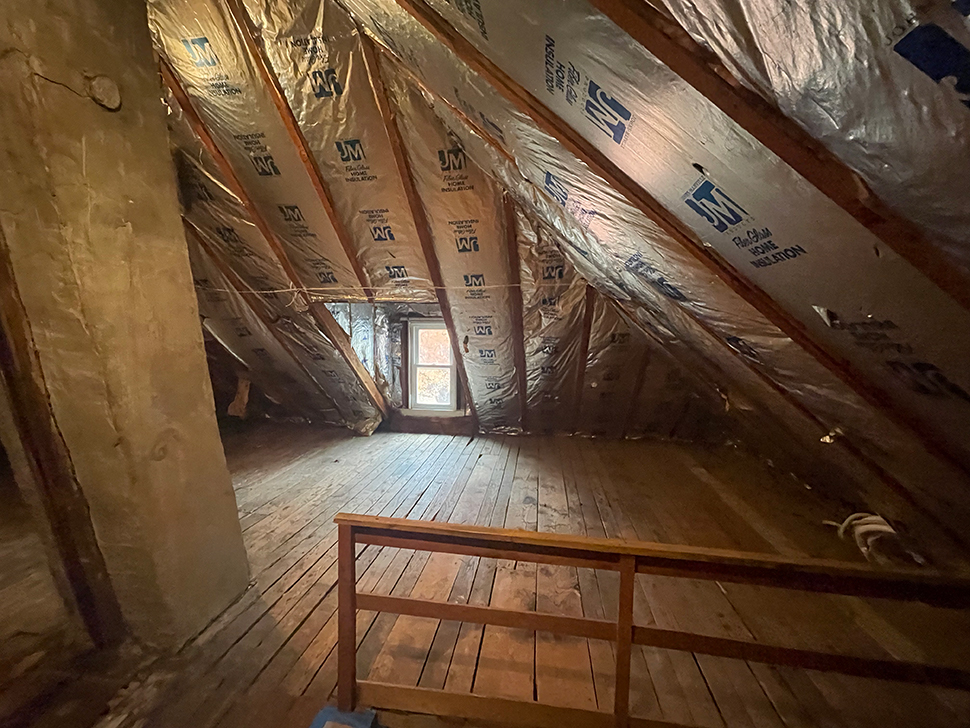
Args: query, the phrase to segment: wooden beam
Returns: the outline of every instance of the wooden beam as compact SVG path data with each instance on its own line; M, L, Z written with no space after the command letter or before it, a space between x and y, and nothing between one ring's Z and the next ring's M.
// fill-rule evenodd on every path
M627 635L625 657L617 650L617 685L624 680L629 687L629 673L621 676L619 668L630 659L630 645L634 644L734 659L856 676L965 690L970 690L970 673L963 669L888 659L877 659L769 645L757 642L704 635L684 631L633 625L632 620L632 601L634 589L631 555L629 590L621 588L619 614L629 617L620 622L469 605L414 598L362 593L356 595L358 609L467 623L500 626L611 641L620 645L619 635ZM614 695L618 700L623 692L618 690Z
M948 252L930 244L915 225L892 211L871 193L859 176L773 104L740 84L714 54L692 39L684 29L642 0L589 0L593 5L676 74L813 185L966 308L970 308L970 278L964 272L964 267Z
M345 361L354 373L373 403L378 409L383 417L388 417L388 408L385 400L370 373L363 364L354 350L349 336L339 324L323 302L310 302L308 308L309 312L325 335L344 356Z
M339 412L333 399L296 355L289 343L263 311L258 303L253 303L261 298L259 294L248 287L245 283L232 269L227 260L208 244L198 228L190 221L183 217L183 223L187 235L193 238L201 249L209 258L219 271L227 280L230 286L239 293L242 299L253 313L265 326L298 367L333 406L335 410ZM306 414L313 414L310 410Z
M514 365L516 372L516 379L519 391L520 409L520 423L523 430L528 432L528 380L526 366L523 313L523 292L521 284L520 263L518 251L518 240L516 234L516 220L513 201L508 192L503 190L502 200L511 285L510 291Z
M399 172L422 250L446 327L449 333L460 382L477 431L478 419L465 368L462 345L458 338L439 262L425 211L411 170L402 136L380 75L379 63L372 42L364 33L360 33L361 43L378 106L387 132L395 163Z
M118 601L91 521L87 499L76 479L70 453L56 422L44 373L34 342L32 327L21 298L7 244L0 227L0 369L13 420L37 488L37 494L50 524L49 532L82 621L96 647L105 648L120 644L128 636L128 630Z
M592 567L617 570L622 556L634 555L638 572L707 580L726 581L824 593L921 602L964 609L970 605L970 574L948 574L920 569L875 570L867 564L824 559L781 556L732 550L682 546L623 539L611 539L435 522L340 513L334 519L335 524L354 526L357 542L390 545L391 539L399 547L421 549L408 543L434 544L433 550L445 551L453 545L498 550L517 555L523 560L547 563L547 559L561 559L554 563L598 561L605 565ZM516 558L502 555L495 558Z
M602 177L631 204L642 212L688 252L776 326L876 409L913 434L930 452L962 472L970 472L948 445L924 430L920 421L907 413L897 410L885 392L869 383L850 363L826 350L811 338L806 328L752 282L742 277L710 248L706 247L686 225L643 189L626 173L486 57L422 0L395 0L399 4L521 112L529 116L538 127L555 138L570 152L587 164L593 172Z
M579 350L577 356L577 368L573 396L573 420L571 429L573 433L577 432L582 410L583 395L585 380L585 376L588 366L588 358L590 337L596 299L596 290L591 285L587 284L585 292L584 305L584 312Z
M970 673L962 669L895 660L866 658L770 645L744 640L731 639L652 627L634 626L634 643L662 649L676 650L774 665L780 665L861 677L937 686L970 691Z
M242 36L249 52L259 70L284 125L334 229L341 246L348 258L368 301L374 302L374 295L367 274L357 256L350 233L336 210L329 187L285 96L277 75L265 55L262 45L260 32L252 23L247 12L237 0L224 0L235 25Z
M836 440L836 445L858 460L880 481L911 505L939 525L955 542L970 544L969 537L943 523L920 502L901 482L875 461L861 448L849 441L847 437L841 437ZM788 390L782 387L762 370L732 347L708 324L686 307L683 312L700 327L710 338L713 344L738 360L748 369L814 425L827 432L830 428ZM497 152L517 167L515 159L508 154L491 134L463 112L435 94L435 101L447 105L451 112L460 118ZM640 326L636 327L654 340L661 348L665 343ZM580 380L577 384L577 391L581 392L585 367L585 363L577 374ZM406 69L413 81L421 86L423 90L434 95L433 91L427 88ZM637 319L620 304L620 309L632 322ZM699 379L691 366L683 364L686 369ZM715 383L700 380L705 384L714 385ZM575 406L581 407L581 398ZM578 421L578 411L574 418Z
M171 68L163 59L160 64L163 79L180 106L194 132L215 161L231 191L238 197L251 220L266 240L284 271L298 290L298 294L318 324L355 374L375 406L383 416L387 417L387 405L375 382L354 351L349 338L326 308L313 302L285 251L243 187L232 167L211 136Z
M928 518L957 543L970 546L970 536L963 531L958 530L943 522L899 480L847 437L843 436L835 439L834 444L857 460L878 480L922 515ZM733 349L707 324L701 319L691 316L700 329L716 344L730 351L759 379L780 396L801 415L822 431L828 432L831 428L789 391ZM620 304L620 308L632 321L636 322L636 316ZM653 338L652 334L642 327L637 326L639 330ZM684 365L687 369L696 375L692 367ZM655 338L659 346L663 346L663 341Z
M452 603L406 597L401 597L367 593L357 593L357 605L360 610L382 612L462 622L526 629L532 631L544 631L593 639L614 640L616 636L616 625L611 621L498 608L494 607Z

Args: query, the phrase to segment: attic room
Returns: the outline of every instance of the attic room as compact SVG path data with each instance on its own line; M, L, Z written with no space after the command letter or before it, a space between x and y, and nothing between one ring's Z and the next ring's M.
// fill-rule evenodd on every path
M970 3L958 1L560 0L7 0L0 11L0 720L12 728L244 728L564 726L751 728L970 726Z

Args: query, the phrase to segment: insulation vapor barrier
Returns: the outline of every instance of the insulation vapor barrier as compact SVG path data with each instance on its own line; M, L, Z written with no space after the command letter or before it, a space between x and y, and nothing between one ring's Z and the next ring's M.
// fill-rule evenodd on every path
M343 299L365 297L353 264L340 242L303 163L245 45L225 6L220 0L150 0L149 14L157 46L180 80L193 105L268 226L283 245L300 278L299 282L321 297Z
M557 230L573 263L592 284L621 301L632 297L652 310L651 317L666 327L661 343L677 351L687 341L724 372L743 372L752 385L747 394L771 412L783 406L797 418L804 418L806 409L814 415L808 426L791 428L800 435L824 426L823 432L841 431L870 457L924 495L938 514L952 512L953 496L967 480L924 450L913 438L880 414L691 257L556 142L515 110L395 3L382 0L346 0L366 28L428 86L465 115L460 120L452 108L436 102L434 111L461 140L467 152L515 194L517 201ZM802 410L779 398L755 373L786 390ZM478 134L486 135L499 149L483 143ZM469 131L467 120L476 122L476 132ZM513 155L517 166L497 149ZM519 171L533 183L523 183Z
M265 51L334 200L336 210L353 241L377 298L425 301L435 300L430 277L384 124L371 83L358 29L348 14L332 0L246 0L249 13L260 30Z
M503 207L499 189L479 168L468 160L463 149L445 131L423 98L401 78L390 64L382 64L381 71L389 94L398 111L398 120L417 188L425 208L467 378L473 407L481 427L487 431L510 432L520 430L522 414L515 373L510 295L519 293L512 291Z
M204 251L189 239L189 256L203 323L206 330L248 369L251 380L273 400L316 421L340 423L341 418L333 403L299 367L238 293L232 290L228 282Z
M380 421L380 415L343 357L320 331L309 312L301 304L301 300L279 263L270 245L250 219L242 203L229 189L218 168L185 121L180 109L173 99L168 98L170 137L179 175L180 194L190 239L195 236L211 250L252 290L260 294L253 301L263 318L287 341L293 355L283 361L288 361L295 357L302 367L327 394L339 411L339 417L325 420L348 426L363 433L371 433ZM319 420L323 415L315 413L313 418Z
M970 330L970 314L887 247L869 231L788 167L599 13L580 0L532 3L526 12L509 0L488 0L456 6L441 0L429 3L510 76L549 107L685 223L702 242L712 248L742 275L777 301L820 343L847 360L899 408L915 416L961 460L970 464L970 444L958 435L970 428L970 339L952 334ZM601 214L594 205L587 215ZM482 9L466 16L461 10Z
M584 363L578 360L582 336L586 283L565 258L555 241L554 233L544 226L533 225L520 208L516 208L515 216L523 310L523 332L527 386L525 428L529 432L571 432L577 404L576 399L577 378Z
M631 329L608 301L601 296L595 296L579 419L576 430L584 435L615 437L623 436L630 409L636 403L631 398L641 373L647 362L647 344L642 334Z
M784 5L760 0L663 0L668 10L697 41L713 50L735 76L773 102L856 171L882 200L929 232L925 243L943 248L970 271L970 210L964 194L970 185L970 41L967 5L944 0L927 2L828 0Z
M239 198L231 191L211 156L194 133L185 119L183 111L174 98L169 95L166 99L169 111L168 122L172 151L178 174L183 217L197 234L211 247L217 250L230 262L233 269L252 290L265 292L264 297L281 305L280 312L285 308L284 301L293 299L293 294L282 293L293 286L266 239L251 220Z

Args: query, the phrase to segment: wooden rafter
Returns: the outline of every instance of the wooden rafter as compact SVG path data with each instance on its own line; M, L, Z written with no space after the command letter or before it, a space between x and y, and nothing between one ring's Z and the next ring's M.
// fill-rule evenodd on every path
M361 43L376 99L388 136L394 160L400 176L422 250L436 294L441 313L450 337L460 382L477 430L478 421L475 403L472 396L464 364L462 345L458 338L444 282L426 214L416 186L407 156L402 136L384 87L374 46L369 38L361 33Z
M231 166L208 131L171 68L163 59L161 65L163 80L175 97L194 132L213 158L223 175L232 192L238 197L253 223L264 237L284 271L298 291L300 297L323 332L327 336L356 376L371 400L383 416L387 417L387 405L373 378L363 365L353 348L347 335L324 306L315 304L300 282L300 278L281 245L243 187Z
M242 299L256 317L263 323L273 336L294 362L317 388L333 405L335 410L339 411L333 399L300 360L296 355L292 348L258 304L259 294L248 287L242 279L232 269L228 261L207 243L204 236L192 222L183 217L183 222L186 232L198 245L203 252L212 262Z
M513 337L513 352L517 383L519 391L521 426L525 431L530 423L528 415L528 382L525 351L523 311L523 295L521 283L520 262L518 251L518 240L516 234L516 220L513 202L508 192L502 192L504 223L509 261L511 286L510 291L512 333Z
M886 244L965 307L970 309L970 278L963 272L965 268L938 246L930 245L917 227L888 208L870 192L860 177L775 106L734 79L716 56L695 41L678 25L642 0L589 0L592 4L681 78Z
M684 309L684 313L701 328L711 341L712 345L739 361L757 377L763 381L797 411L801 416L805 417L816 427L827 432L829 427L795 397L732 347L708 325L689 309ZM936 522L943 524L924 507L917 503L906 487L860 448L848 441L846 437L840 437L835 441L839 447L858 460L876 478L909 503ZM504 156L510 163L515 164L514 160L488 132L472 119L440 97L435 96L436 101L445 105L488 143L498 153ZM578 422L586 361L581 362L577 373L575 422ZM593 316L589 296L595 296L595 290L588 286L586 316ZM688 371L697 376L693 366L670 354ZM585 360L588 352L588 333L584 333L583 340L585 347L580 356ZM959 541L964 541L954 530L944 526L951 537ZM663 342L638 326L662 348ZM716 386L713 382L699 378L702 383L709 386ZM584 318L584 332L588 331L588 324ZM635 320L631 313L624 310L627 316ZM433 92L422 86L429 94Z
M237 0L224 0L235 25L242 36L249 52L258 68L283 123L333 227L339 241L369 301L373 302L374 294L366 273L356 254L351 236L335 207L330 189L287 101L279 80L266 56L259 38L259 30L253 26L248 14Z
M857 460L877 479L914 509L937 524L954 541L970 546L970 537L946 524L917 499L909 489L846 436L841 436L833 439L833 444L843 450ZM801 415L821 431L830 431L830 426L825 423L810 409L770 377L735 352L740 361L753 373L771 389L780 396ZM701 320L693 319L713 343L717 343L732 351L719 335ZM652 337L659 345L663 346L663 341L649 333L644 327L637 328ZM633 321L637 320L634 312L623 308L628 317ZM689 370L693 370L689 363L679 362Z
M526 115L542 130L554 137L570 152L587 164L593 172L602 177L632 205L643 213L736 293L873 407L899 426L913 434L929 452L962 472L969 471L946 443L925 430L921 422L909 414L896 409L885 392L869 383L853 365L819 345L809 334L806 329L759 287L741 276L713 250L704 245L686 225L644 190L626 173L486 57L422 0L395 0L399 4L518 110Z

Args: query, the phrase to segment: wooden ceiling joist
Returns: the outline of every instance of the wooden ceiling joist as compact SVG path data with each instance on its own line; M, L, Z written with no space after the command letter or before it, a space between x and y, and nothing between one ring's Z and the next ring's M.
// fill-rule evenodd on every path
M423 0L395 0L398 4L417 20L503 97L541 129L559 141L563 147L588 165L592 171L603 178L632 205L638 209L721 280L873 407L889 419L915 436L929 452L962 472L969 471L947 445L925 429L917 419L895 408L886 394L868 382L850 363L826 350L810 337L804 326L793 318L759 287L741 276L725 261L712 250L704 245L688 227L613 162L497 66L469 42Z
M593 5L671 70L849 214L966 308L970 308L970 281L964 268L937 246L930 245L917 227L891 210L870 192L862 179L777 107L736 81L715 55L693 40L685 30L642 0L589 0Z
M388 411L387 405L373 378L363 365L353 348L349 338L323 304L315 304L301 283L299 277L281 245L244 189L230 164L217 145L169 65L163 59L160 64L163 80L180 106L194 132L217 164L231 190L239 199L254 224L266 240L281 266L297 290L300 297L323 332L335 347L356 376L374 405L386 419Z
M450 337L461 387L473 418L475 431L479 428L475 404L472 398L464 363L462 344L458 338L441 271L440 263L436 254L429 224L417 189L404 146L404 142L382 80L377 55L371 40L361 32L362 47L378 106L389 140L395 163L401 178L407 200L415 225L420 244L432 281L441 313Z
M253 25L246 10L235 0L225 0L227 8L255 63L271 96L283 123L333 227L339 242L349 261L368 300L373 303L375 297L367 275L357 256L351 235L336 210L330 190L313 154L285 96L278 78L266 56L259 38L260 33Z

